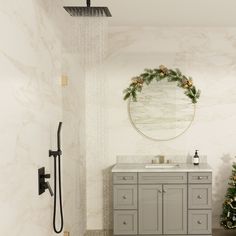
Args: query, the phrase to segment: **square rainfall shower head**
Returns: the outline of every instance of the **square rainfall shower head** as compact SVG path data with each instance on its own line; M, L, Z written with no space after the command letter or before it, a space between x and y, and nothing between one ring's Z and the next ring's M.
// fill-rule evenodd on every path
M76 17L112 17L112 16L108 8L109 7L85 7L69 6L65 6L64 8L71 16Z

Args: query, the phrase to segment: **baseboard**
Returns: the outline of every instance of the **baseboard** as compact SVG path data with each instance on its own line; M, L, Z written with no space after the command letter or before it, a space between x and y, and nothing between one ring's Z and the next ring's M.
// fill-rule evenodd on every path
M87 230L85 234L85 236L112 236L113 234L112 235L112 230Z

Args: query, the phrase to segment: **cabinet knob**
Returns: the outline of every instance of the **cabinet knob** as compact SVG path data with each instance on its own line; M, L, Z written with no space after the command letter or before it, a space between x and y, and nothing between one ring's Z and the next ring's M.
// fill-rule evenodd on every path
M124 194L123 199L127 199L127 198Z
M200 226L202 223L200 220L196 222L199 224Z
M167 191L168 190L163 190L163 193L166 193Z
M127 225L127 222L125 221L124 220L123 225Z
M158 190L159 193L162 193L162 190Z
M198 180L202 180L204 178L202 176L198 176Z
M198 199L202 199L202 196L200 195L197 196Z
M125 176L124 175L123 180L127 180L127 177Z

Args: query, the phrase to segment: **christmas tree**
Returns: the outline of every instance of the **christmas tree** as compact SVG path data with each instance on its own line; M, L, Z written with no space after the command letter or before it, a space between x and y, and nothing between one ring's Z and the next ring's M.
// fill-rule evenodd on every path
M229 187L226 194L226 198L224 203L223 204L223 212L221 216L221 225L222 225L227 229L236 229L236 163L234 163L233 166L232 174L230 178Z

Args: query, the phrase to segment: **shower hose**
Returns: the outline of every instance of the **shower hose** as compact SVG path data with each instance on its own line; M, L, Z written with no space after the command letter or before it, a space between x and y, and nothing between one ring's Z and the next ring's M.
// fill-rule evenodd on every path
M61 156L59 155L55 156L54 157L54 203L53 220L53 227L55 232L59 234L60 233L62 232L63 228L64 221L63 218L62 198L61 187ZM60 216L61 224L59 229L58 230L56 226L56 222L57 204L57 156L58 158L58 182L59 196L59 200Z

